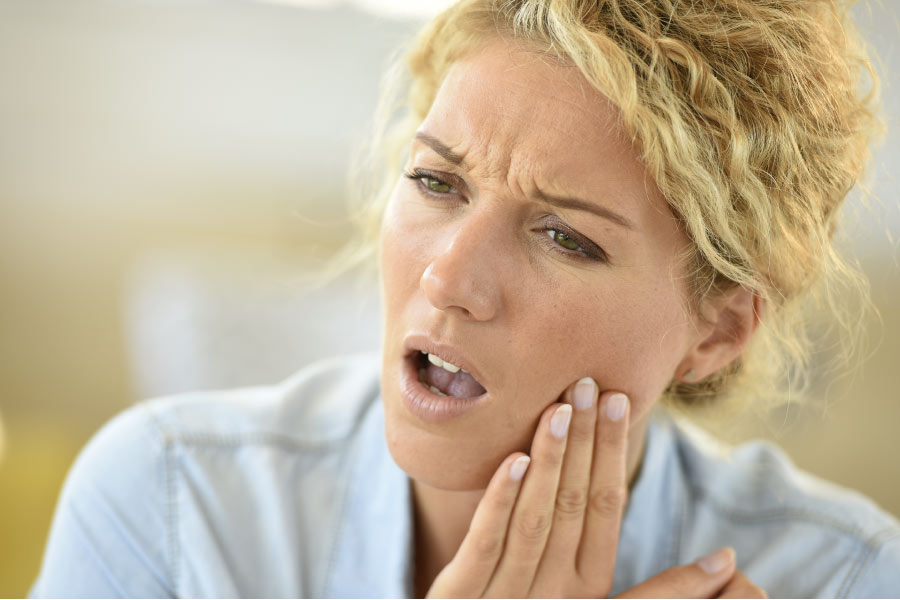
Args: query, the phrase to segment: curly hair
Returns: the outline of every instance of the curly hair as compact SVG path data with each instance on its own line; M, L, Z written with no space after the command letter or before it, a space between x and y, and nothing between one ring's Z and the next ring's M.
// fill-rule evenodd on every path
M832 324L843 334L842 349L855 348L861 307L869 306L867 280L837 254L833 240L841 204L861 176L869 156L869 144L881 126L877 116L878 78L849 16L849 5L833 0L461 0L427 24L407 50L395 60L384 81L376 130L360 161L362 191L354 217L361 234L336 261L343 267L369 261L376 253L381 217L416 128L424 121L450 64L500 36L576 66L588 81L618 108L625 131L630 135L642 161L693 244L684 259L693 292L690 306L739 284L763 299L766 313L750 345L738 360L698 383L672 382L663 399L675 407L729 406L738 401L764 407L806 388L811 339L807 319L810 302L826 308ZM863 303L847 306L848 291Z

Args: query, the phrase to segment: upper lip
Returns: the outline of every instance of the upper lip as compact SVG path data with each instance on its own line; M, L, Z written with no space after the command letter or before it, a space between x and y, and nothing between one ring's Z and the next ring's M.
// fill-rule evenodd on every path
M427 335L419 334L409 334L404 341L405 356L410 356L414 351L418 351L436 355L468 372L481 386L487 389L485 381L481 373L462 353L457 347L449 343L437 341Z

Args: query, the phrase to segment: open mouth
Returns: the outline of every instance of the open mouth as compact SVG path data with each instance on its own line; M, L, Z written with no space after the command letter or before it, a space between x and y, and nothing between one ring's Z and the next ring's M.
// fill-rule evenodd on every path
M444 363L440 358L416 350L414 353L407 357L418 375L418 380L434 394L442 397L473 398L484 395L487 391L471 374L449 363Z

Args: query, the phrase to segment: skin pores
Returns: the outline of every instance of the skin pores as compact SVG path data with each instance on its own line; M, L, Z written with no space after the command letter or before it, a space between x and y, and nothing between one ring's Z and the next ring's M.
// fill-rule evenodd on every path
M446 490L483 490L499 463L513 451L528 452L539 416L571 383L587 375L595 378L601 390L625 391L632 403L632 440L642 440L646 416L701 333L686 310L687 285L678 255L689 243L618 121L615 108L583 78L577 69L499 41L452 65L419 132L427 136L413 142L406 169L419 179L399 178L383 218L380 249L384 335L382 385L387 441L395 462L419 484ZM490 401L458 418L439 424L426 424L409 412L401 400L400 389L404 337L413 330L450 342L481 371ZM589 212L546 204L541 197L577 198L629 221L630 227ZM607 261L584 257L588 239L609 256ZM441 144L463 159L459 165L448 159ZM637 442L628 452L641 453Z

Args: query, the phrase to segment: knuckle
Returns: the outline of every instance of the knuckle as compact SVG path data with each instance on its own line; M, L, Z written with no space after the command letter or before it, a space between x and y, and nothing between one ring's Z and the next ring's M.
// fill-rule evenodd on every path
M550 469L559 469L563 460L563 444L550 443L541 445L532 452L533 460L538 461Z
M558 491L556 502L556 511L562 516L580 516L585 510L587 503L587 494L585 490L578 488L565 488Z
M579 426L575 423L573 423L568 434L569 442L582 443L593 442L594 438L594 431L589 427L583 426Z
M517 531L523 538L529 541L537 541L543 539L549 531L551 524L551 520L548 514L544 513L532 513L534 514L525 515L521 520L517 521Z
M624 432L604 432L604 435L599 436L599 442L601 446L611 452L622 447L623 443L625 442L626 436Z
M481 537L474 540L474 550L480 560L489 561L499 558L502 553L503 547L503 540L497 537Z
M602 517L607 518L617 518L625 504L627 494L627 490L622 486L606 486L593 493L590 499L590 505L592 510Z

